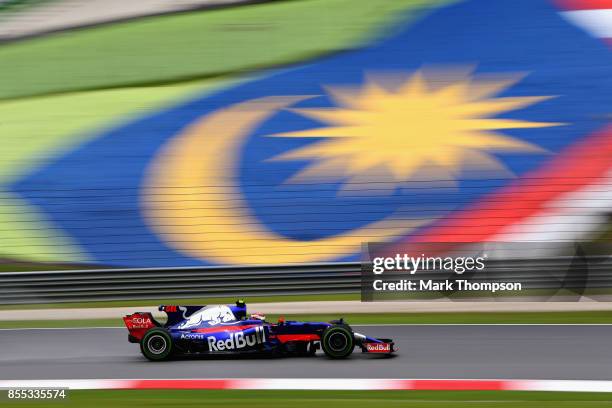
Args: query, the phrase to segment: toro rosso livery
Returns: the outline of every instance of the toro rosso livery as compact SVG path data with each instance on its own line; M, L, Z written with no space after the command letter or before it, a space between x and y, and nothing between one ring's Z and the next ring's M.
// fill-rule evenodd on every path
M341 320L329 322L301 322L280 320L275 324L267 322L263 315L253 314L247 317L247 309L244 302L239 301L234 305L183 306L160 306L159 310L167 314L167 322L162 325L154 319L151 313L136 312L123 318L129 332L129 342L139 343L142 354L149 360L157 361L167 359L174 355L263 353L268 354L313 356L320 347L329 358L347 358L356 346L366 353L392 354L395 350L393 340L373 338L354 332L350 326Z

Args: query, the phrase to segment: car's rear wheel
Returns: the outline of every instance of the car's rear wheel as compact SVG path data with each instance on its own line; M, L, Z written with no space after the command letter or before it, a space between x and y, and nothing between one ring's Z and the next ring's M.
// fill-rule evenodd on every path
M153 328L144 335L140 342L141 352L146 358L152 361L160 361L169 358L172 353L173 348L171 336L166 330L159 328Z
M354 336L352 331L348 325L333 325L324 330L321 341L321 346L324 352L328 357L337 359L348 357L353 351L355 343L354 342Z

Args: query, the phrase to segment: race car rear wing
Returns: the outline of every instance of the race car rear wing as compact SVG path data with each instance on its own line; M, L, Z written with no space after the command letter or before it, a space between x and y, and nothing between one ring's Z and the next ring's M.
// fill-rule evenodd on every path
M152 328L161 326L161 324L154 319L152 314L148 312L136 312L130 315L126 315L123 319L126 326L129 332L129 341L134 343L138 343L145 333Z

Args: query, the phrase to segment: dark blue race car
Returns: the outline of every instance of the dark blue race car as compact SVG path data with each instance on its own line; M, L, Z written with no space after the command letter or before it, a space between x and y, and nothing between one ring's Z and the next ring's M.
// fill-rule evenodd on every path
M182 306L160 306L159 310L167 314L167 322L162 325L154 319L151 313L136 312L123 318L129 332L129 342L140 344L141 352L147 359L155 361L164 360L176 355L265 353L278 355L313 356L320 347L329 358L347 358L357 345L364 353L390 354L395 352L394 343L391 339L379 339L356 333L342 320L327 322L304 322L279 320L277 324L266 322L264 316L254 314L247 317L246 303L239 301L234 305Z

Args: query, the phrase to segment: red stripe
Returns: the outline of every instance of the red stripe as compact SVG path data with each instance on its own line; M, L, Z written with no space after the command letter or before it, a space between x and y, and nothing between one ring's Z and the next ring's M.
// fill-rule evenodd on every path
M513 389L513 383L516 381L494 380L388 380L393 383L392 389L401 390L473 391L496 391ZM229 389L241 389L243 384L248 384L250 380L236 379L165 379L155 380L128 380L122 388L129 389L208 389L212 390ZM260 380L262 389L271 389L270 387L266 387L265 380Z
M554 3L559 7L566 10L580 10L603 9L612 9L612 0L554 0Z
M221 326L209 328L201 328L192 330L191 332L198 333L209 333L229 331L240 331L248 329L254 327L258 327L263 325L252 324L250 325L243 325Z
M509 226L517 223L543 211L544 206L562 195L603 180L612 167L612 125L582 140L558 155L550 162L542 168L526 175L509 186L485 196L481 203L460 211L444 220L438 222L419 236L408 237L402 242L481 242L491 238ZM546 180L550 180L551 186L546 185Z
M138 380L132 381L128 388L133 389L213 389L215 390L232 388L232 380L226 379L184 379L176 380L168 379L156 380L150 379L152 380Z
M471 390L473 391L504 390L506 381L490 380L413 380L406 383L406 386L410 388L404 388L402 389L417 390L422 390L465 391Z
M283 343L290 341L318 341L320 340L320 336L316 334L280 334L276 336L282 344Z

